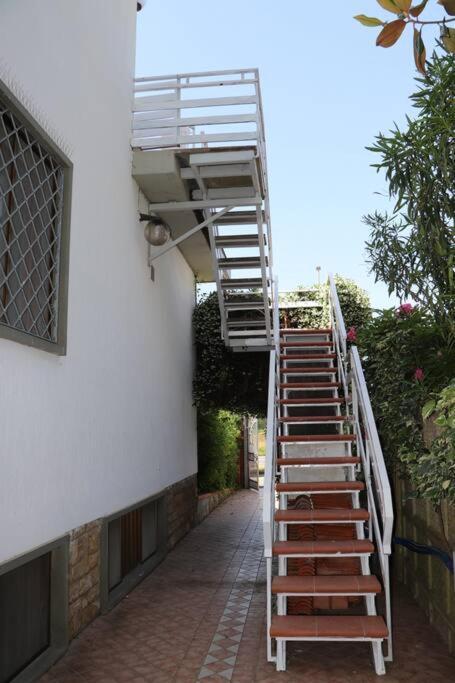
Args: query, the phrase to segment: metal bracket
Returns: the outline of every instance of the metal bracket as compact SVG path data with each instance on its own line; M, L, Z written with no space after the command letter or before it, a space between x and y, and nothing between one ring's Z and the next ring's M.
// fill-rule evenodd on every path
M152 262L172 249L182 242L196 233L203 228L211 224L230 211L234 207L228 206L217 212L211 215L205 220L189 230L179 237L174 240L171 240L161 248L160 248L155 252L153 254L149 248L148 265L151 266Z

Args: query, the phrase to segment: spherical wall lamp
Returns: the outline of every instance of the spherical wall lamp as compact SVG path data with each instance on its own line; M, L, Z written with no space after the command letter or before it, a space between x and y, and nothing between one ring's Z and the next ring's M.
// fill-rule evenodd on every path
M141 220L146 220L147 222L144 229L144 238L151 246L162 246L171 238L171 233L169 225L158 216L155 214L141 216Z

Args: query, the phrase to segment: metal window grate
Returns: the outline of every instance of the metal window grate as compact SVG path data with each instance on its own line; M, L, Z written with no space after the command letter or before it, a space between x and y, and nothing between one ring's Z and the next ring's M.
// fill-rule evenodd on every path
M57 342L59 268L63 205L64 171L62 163L40 143L29 124L9 108L0 97L0 324L50 342Z

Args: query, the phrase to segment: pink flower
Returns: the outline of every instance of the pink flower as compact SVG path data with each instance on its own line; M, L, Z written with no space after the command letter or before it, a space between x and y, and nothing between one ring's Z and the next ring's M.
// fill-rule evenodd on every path
M350 327L347 333L346 338L348 342L355 342L357 338L357 332L355 327Z
M421 368L416 368L414 374L414 379L419 382L423 381L425 375L423 369Z
M401 304L397 310L397 315L401 315L406 316L410 315L413 311L414 310L414 306L410 303L403 303L405 304Z

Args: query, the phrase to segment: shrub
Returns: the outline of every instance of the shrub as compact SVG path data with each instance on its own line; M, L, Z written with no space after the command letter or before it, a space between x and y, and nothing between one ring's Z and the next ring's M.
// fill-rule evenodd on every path
M193 384L193 396L195 404L201 412L209 412L220 409L229 410L239 414L248 414L262 416L266 414L269 354L262 352L234 352L226 347L221 337L221 323L217 293L212 293L205 297L196 305L193 316L193 325L196 350L196 367ZM321 308L288 310L288 325L295 327L321 327L329 324L328 295L328 284L322 284L308 289L300 288L286 297L288 301L299 300L304 296L305 300L313 300L321 303ZM361 327L371 316L368 295L353 281L338 275L335 278L341 306L347 325ZM284 326L284 314L282 310L281 315L281 325Z
M281 324L284 325L285 314L290 327L314 328L328 326L330 321L329 310L329 289L328 282L320 285L315 285L308 289L300 286L285 298L289 302L302 300L318 302L321 308L311 308L291 309L281 312ZM334 278L346 328L353 327L361 327L371 318L371 307L368 295L355 281L337 274Z
M199 413L198 418L198 486L201 493L235 487L237 479L237 466L239 450L239 440L241 428L241 417L224 409L207 413Z
M394 465L409 475L415 491L419 495L431 498L435 504L442 491L440 486L432 489L429 472L431 467L435 473L436 462L428 460L429 450L425 445L422 432L422 408L433 392L439 392L455 373L453 350L446 345L444 335L432 315L417 308L407 309L403 307L396 311L392 309L382 312L362 328L359 337L359 345L385 458L389 465ZM455 494L455 480L451 479L450 489L445 489L445 494ZM441 469L439 480L444 475Z
M439 433L430 445L428 443L428 451L416 461L411 461L409 465L412 477L416 483L417 493L423 497L428 498L435 504L439 504L441 500L446 499L450 504L455 504L455 379L432 399L423 406L422 415L424 419L428 419L435 413L434 423L438 428Z
M193 384L193 396L195 405L203 412L221 409L242 413L265 415L266 409L269 353L236 353L227 348L221 338L221 323L217 293L212 293L201 300L196 306L193 316L193 325L196 348L196 367Z
M293 303L301 301L315 302L319 305L318 307L304 308L283 308L280 312L280 323L281 327L287 327L316 328L324 326L324 311L323 307L324 301L327 295L327 290L325 285L314 285L308 288L299 285L296 290L285 295L284 301L279 303Z
M369 296L354 280L337 275L334 278L346 329L353 327L357 329L362 328L371 318L371 306ZM324 313L325 315L324 320L325 324L329 324L328 299L328 292L324 302L326 307Z

